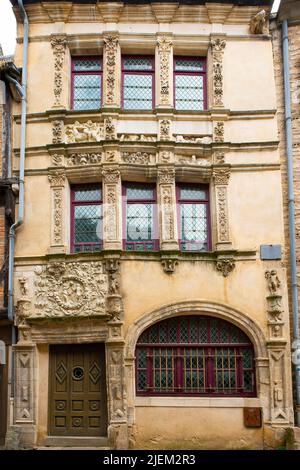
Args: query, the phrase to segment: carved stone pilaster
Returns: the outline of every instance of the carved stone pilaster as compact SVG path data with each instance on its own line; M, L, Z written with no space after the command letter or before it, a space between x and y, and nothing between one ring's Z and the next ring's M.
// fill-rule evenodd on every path
M160 236L162 250L174 250L178 249L178 239L176 217L176 206L175 183L175 171L173 167L163 167L158 170L158 178L157 182L158 188L159 212L160 218L161 238Z
M120 270L120 260L117 258L106 258L106 270L108 274L108 286L107 307L107 311L110 315L109 322L111 325L113 324L122 322L123 318L123 303L120 288L121 281Z
M56 120L53 122L52 133L52 143L55 144L59 144L63 143L64 137L64 122L61 120Z
M173 53L172 40L166 36L161 36L157 38L157 58L158 70L157 77L158 103L158 107L169 107L173 106L173 95L172 80L173 72L172 59Z
M229 232L228 207L227 188L230 176L230 167L221 166L223 167L215 167L213 170L213 176L215 188L216 214L216 221L217 233L216 248L220 250L229 249L231 248L230 234Z
M104 84L104 107L115 107L120 105L119 85L120 79L119 80L120 58L120 50L118 36L113 34L109 34L104 37L104 66L103 70Z
M64 251L64 226L63 222L64 218L64 198L65 176L64 172L59 171L48 174L48 178L50 182L51 190L51 199L52 203L51 212L51 246L50 250L55 252L60 251Z
M18 429L19 440L20 449L23 446L32 447L35 442L35 422L36 416L35 403L36 403L35 396L35 345L28 341L20 341L17 345L13 346L14 358L14 388L15 392L14 401L13 427Z
M105 119L104 129L105 135L105 140L113 140L117 139L117 135L116 126L115 120L110 116L106 118Z
M276 342L273 346L271 343L268 347L269 351L270 377L270 422L274 425L278 424L279 425L288 423L291 419L288 403L287 386L286 373L287 375L287 363L286 348L284 345L280 346L276 346Z
M222 121L217 121L219 122L214 122L213 127L213 141L219 143L224 142L224 122Z
M56 35L51 37L51 45L53 50L54 58L54 103L53 108L58 108L62 107L61 99L63 87L63 69L65 52L66 44L66 36L62 35Z
M103 180L104 207L103 216L104 247L104 249L122 249L122 237L120 221L121 215L121 183L120 172L117 167L112 166L110 167L105 167L102 172Z
M283 337L283 329L284 323L282 315L283 315L283 311L281 289L281 282L275 269L265 270L265 277L267 281L267 286L270 294L266 296L267 304L268 324L269 332L269 337L272 341Z
M124 353L124 346L116 341L115 343L112 338L111 342L107 342L108 368L108 395L109 423L108 431L109 443L114 445L115 449L124 449L128 448L127 412L127 398L125 378Z
M163 119L159 121L159 123L158 140L161 141L170 141L172 138L171 125L171 121L168 119Z
M212 65L213 87L213 108L221 108L224 106L223 99L223 55L226 44L226 42L224 39L216 38L217 39L212 39L211 43L212 57Z

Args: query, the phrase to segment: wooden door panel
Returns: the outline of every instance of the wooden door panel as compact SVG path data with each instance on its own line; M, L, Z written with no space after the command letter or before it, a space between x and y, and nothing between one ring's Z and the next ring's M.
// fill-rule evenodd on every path
M52 346L50 350L50 391L49 395L50 401L49 411L50 425L50 435L79 436L105 436L107 432L107 412L105 370L105 354L104 345L91 344L89 345L74 345Z

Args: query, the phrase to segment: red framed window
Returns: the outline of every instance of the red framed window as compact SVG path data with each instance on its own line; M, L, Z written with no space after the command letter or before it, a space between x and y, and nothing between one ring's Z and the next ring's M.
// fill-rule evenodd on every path
M71 105L73 110L88 110L101 108L102 102L102 59L98 57L77 57L72 59L72 72L71 95Z
M183 251L207 251L211 249L210 221L209 198L209 188L205 185L192 185L182 184L177 186L176 190L177 194L178 221L179 225L179 237L180 249Z
M156 219L156 188L152 185L133 184L128 183L123 186L124 214L125 214L124 221L124 249L131 251L154 251L158 249L158 243Z
M174 57L174 93L175 109L180 110L193 110L198 111L206 109L206 60L203 58L193 57L195 58L187 57Z
M71 250L76 253L81 252L88 252L101 251L103 244L102 211L102 189L97 185L90 185L88 186L83 186L73 187L71 190Z
M134 110L150 110L154 108L154 57L150 56L122 56L122 105L123 109Z
M136 348L136 389L137 395L193 395L226 396L256 396L254 354L253 345L247 336L233 324L217 318L205 316L183 316L168 319L155 324L144 331L138 340Z

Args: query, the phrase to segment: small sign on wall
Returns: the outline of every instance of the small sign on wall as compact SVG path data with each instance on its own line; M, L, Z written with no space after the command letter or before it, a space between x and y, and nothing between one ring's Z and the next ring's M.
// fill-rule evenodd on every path
M262 409L259 407L245 407L244 410L244 423L245 427L258 428L262 426Z

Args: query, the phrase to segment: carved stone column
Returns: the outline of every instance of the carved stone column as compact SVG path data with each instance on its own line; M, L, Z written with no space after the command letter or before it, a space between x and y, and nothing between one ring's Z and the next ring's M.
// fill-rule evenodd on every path
M121 206L121 181L119 168L115 166L108 166L103 168L102 174L103 178L103 245L105 250L122 250L122 223L121 219L122 215Z
M160 167L158 171L157 187L159 211L161 250L179 250L178 239L176 204L175 181L175 169L170 166Z
M63 84L64 80L63 73L64 63L66 44L66 35L53 35L51 38L51 45L53 50L54 60L54 89L53 87L54 95L54 103L53 108L60 108L65 107L62 100L63 100L62 96L63 92Z
M120 88L121 66L121 56L119 43L118 36L112 33L110 34L106 34L104 38L104 50L103 73L103 106L106 108L111 108L120 107Z
M156 100L156 104L158 108L169 108L173 107L173 47L171 38L165 35L160 35L157 37L156 58L157 69L156 72L156 87L157 93Z
M19 448L25 447L28 448L35 446L36 436L36 431L35 427L36 413L35 407L36 399L35 355L36 351L35 345L31 342L30 335L20 334L19 342L13 347L14 359L14 375L15 379L14 388L15 391L13 425L9 434L18 436L18 444Z
M282 286L277 269L269 269L265 271L265 276L269 293L266 298L267 304L269 335L268 347L270 374L270 423L274 426L292 423L293 419L293 412L291 392L290 361L287 351L288 345L288 341L284 336L284 320L283 322L284 310L282 304L282 294L281 290Z
M221 108L224 106L223 97L223 55L226 44L225 40L221 38L212 38L211 41L212 72L212 85L213 89L212 98L212 108Z
M232 248L230 237L228 214L228 209L227 188L230 176L230 166L221 166L219 167L214 167L213 172L214 185L215 189L216 213L216 231L217 235L216 244L216 250L226 250Z
M64 190L65 186L65 175L63 171L56 171L49 174L48 177L50 182L51 190L51 202L52 200L51 209L51 240L50 253L61 253L65 252L64 235L64 202L65 194Z

